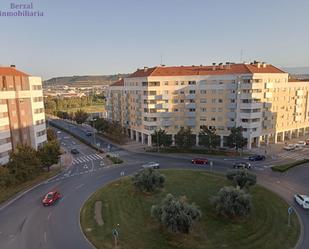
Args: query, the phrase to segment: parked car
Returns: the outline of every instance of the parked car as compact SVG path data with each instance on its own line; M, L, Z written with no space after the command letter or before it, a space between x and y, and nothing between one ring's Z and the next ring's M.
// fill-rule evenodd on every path
M247 162L241 162L237 163L234 163L233 168L238 169L249 169L251 168L251 164Z
M60 199L61 196L59 192L57 191L52 191L48 193L44 196L44 197L42 201L42 203L44 206L48 206L53 205L56 201Z
M265 159L265 156L263 155L251 155L253 156L249 156L249 160L252 161L260 161Z
M191 160L191 163L194 164L208 164L208 159L204 158L195 158Z
M78 154L79 154L79 151L77 149L73 148L72 150L71 148L71 154L75 154L73 155Z
M295 201L302 207L305 209L309 209L309 196L297 194L295 194L294 197Z
M155 162L149 162L147 163L143 165L142 164L142 168L147 169L148 168L159 169L160 167L159 163Z
M289 144L283 147L285 148L282 149L289 151L293 150L297 147L293 144Z
M306 145L309 145L309 139L306 139L305 141Z

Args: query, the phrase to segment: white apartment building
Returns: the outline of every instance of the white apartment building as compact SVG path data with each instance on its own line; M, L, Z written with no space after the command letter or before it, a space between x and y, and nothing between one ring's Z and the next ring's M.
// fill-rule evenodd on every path
M160 66L149 68L139 69L127 78L117 81L109 87L107 107L108 107L108 119L119 121L127 130L131 138L151 146L151 134L157 129L161 128L166 130L168 134L175 135L181 127L191 127L196 136L196 142L198 146L198 135L202 126L206 126L216 129L216 133L221 136L221 146L225 145L226 138L229 134L232 127L243 126L243 135L247 138L249 150L253 146L260 146L261 141L265 143L283 141L288 138L297 137L309 131L309 82L297 81L289 78L289 74L272 65L258 62L249 63L238 64L230 63L208 66L184 66L172 67Z
M41 78L39 77L30 76L16 69L14 65L10 67L0 67L0 164L4 164L8 162L9 156L9 152L19 144L27 144L36 149L47 140L46 131L44 105L43 101L42 84Z

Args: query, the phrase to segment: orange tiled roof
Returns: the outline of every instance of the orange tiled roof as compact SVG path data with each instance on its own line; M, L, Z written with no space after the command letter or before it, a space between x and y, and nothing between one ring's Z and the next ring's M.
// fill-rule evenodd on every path
M253 64L230 64L229 66L225 65L220 67L219 65L213 66L173 66L169 67L161 66L153 67L151 68L139 69L128 77L132 78L137 77L162 76L175 76L198 75L210 75L233 74L241 74L264 73L285 73L285 72L272 65L268 65L265 67L261 66L259 67Z
M0 75L3 76L29 76L29 75L16 69L15 67L0 67Z
M119 79L119 80L110 85L111 86L124 86L124 80L123 79Z

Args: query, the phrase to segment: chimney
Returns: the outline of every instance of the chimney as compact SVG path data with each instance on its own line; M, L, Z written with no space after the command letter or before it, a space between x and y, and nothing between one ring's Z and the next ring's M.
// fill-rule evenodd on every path
M16 68L16 65L13 64L9 66L12 68Z
M216 69L216 63L212 63L212 70L215 71Z
M149 67L144 67L144 72L147 72L148 68Z
M224 69L223 63L219 63L219 69Z
M268 67L267 66L266 62L262 62L262 67L264 68Z

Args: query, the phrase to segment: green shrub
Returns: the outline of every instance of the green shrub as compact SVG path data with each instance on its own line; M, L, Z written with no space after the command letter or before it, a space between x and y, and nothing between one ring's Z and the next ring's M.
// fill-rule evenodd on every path
M219 214L229 217L240 217L248 215L250 213L252 204L251 203L251 195L242 190L232 187L224 187L220 189L220 190L217 194L217 195L212 198L211 201L213 203L214 207Z
M133 176L132 179L134 185L137 190L144 192L153 192L156 190L164 187L165 177L156 170L149 168L150 169L145 169L140 171Z
M233 182L237 188L238 186L240 189L247 188L256 184L256 175L255 175L251 173L247 171L249 170L230 170L232 171L228 171L226 174L227 179L233 181Z
M154 217L171 232L176 233L180 232L181 233L189 233L190 229L195 221L199 220L202 216L202 212L197 208L195 204L188 204L185 197L176 198L171 194L167 194L164 200L158 205L153 205L151 209L151 215Z
M284 172L296 166L307 163L309 162L309 159L302 159L304 160L299 160L294 162L280 165L278 165L271 167L272 170L278 172Z

